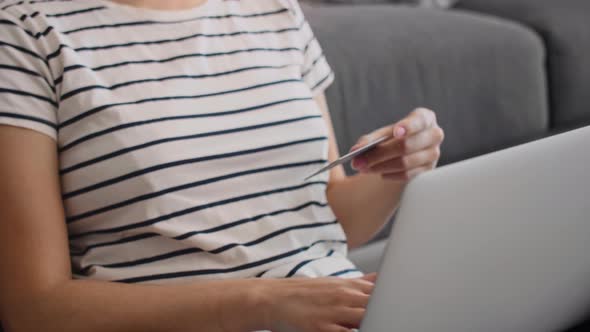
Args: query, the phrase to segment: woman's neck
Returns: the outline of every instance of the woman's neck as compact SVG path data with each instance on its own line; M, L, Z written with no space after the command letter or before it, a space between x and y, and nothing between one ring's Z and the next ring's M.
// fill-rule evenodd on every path
M204 4L208 0L110 0L117 3L119 3L135 7L151 9L160 10L182 10L194 8Z

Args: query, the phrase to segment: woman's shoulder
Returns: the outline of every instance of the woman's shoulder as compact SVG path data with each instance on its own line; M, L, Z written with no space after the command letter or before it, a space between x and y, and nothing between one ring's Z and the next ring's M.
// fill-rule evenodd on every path
M102 0L40 0L34 1L12 0L0 0L0 25L9 26L14 29L19 29L38 41L44 38L54 30L59 29L61 24L80 13L84 13L95 10L106 9ZM10 34L14 33L10 31L3 31Z
M21 22L25 22L31 19L47 17L65 17L80 11L94 9L92 8L104 7L104 3L99 0L88 0L84 1L76 0L41 0L33 1L11 0L0 0L0 14L3 18L8 17L15 18Z
M89 18L94 19L93 12L108 9L104 0L36 0L32 1L16 0L0 0L0 41L22 47L46 57L53 52L63 42L62 32L87 22Z

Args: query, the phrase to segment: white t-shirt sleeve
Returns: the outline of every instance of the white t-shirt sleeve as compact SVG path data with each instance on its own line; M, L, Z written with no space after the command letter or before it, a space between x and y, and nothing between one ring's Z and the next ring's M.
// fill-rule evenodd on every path
M24 22L14 17L5 11L0 11L0 124L20 127L30 129L44 134L56 140L57 136L57 112L58 104L52 77L40 40L47 37L40 36L34 27L27 27Z
M304 82L308 85L311 90L313 95L315 96L321 93L330 86L334 79L334 74L324 54L322 49L309 24L305 18L300 6L296 0L284 0L292 10L293 15L300 29L299 31L302 42L303 62L301 75Z

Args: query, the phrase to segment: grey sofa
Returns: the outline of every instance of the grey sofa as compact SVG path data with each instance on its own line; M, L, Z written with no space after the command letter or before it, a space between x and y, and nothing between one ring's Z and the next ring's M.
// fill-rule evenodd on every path
M590 85L590 2L586 0L567 0L563 1L539 0L461 0L457 5L457 9L479 13L483 13L512 20L520 23L533 31L543 40L546 51L547 63L545 70L548 80L549 87L550 123L554 128L573 127L590 122L590 96L587 92Z
M336 83L326 92L341 152L345 152L359 136L385 124L394 122L419 105L435 109L447 136L443 148L442 165L590 124L590 94L585 93L590 87L590 5L587 0L551 1L547 0L460 0L451 10L436 10L377 3L372 0L333 0L328 4L303 8L336 74ZM372 243L351 252L350 256L364 272L377 271L390 226L380 233ZM582 325L570 331L588 331L590 326Z
M448 11L415 9L389 5L355 6L317 6L306 13L338 78L327 94L340 148L345 150L354 143L359 136L385 124L399 119L418 105L434 108L447 134L443 150L443 164L479 154L545 133L549 126L549 111L547 102L546 77L544 73L545 52L542 41L535 33L517 24L503 20Z
M348 0L339 0L337 4L303 6L308 18L337 77L333 86L326 91L340 147L343 153L361 135L385 124L395 122L419 105L435 109L447 136L442 148L442 165L578 127L590 124L590 95L584 92L590 88L590 21L583 17L590 15L590 3L585 0L571 0L562 2L534 0L461 0L451 10L436 10L386 4L376 4L371 0L350 0L354 5L343 4ZM377 237L387 236L387 229ZM365 1L371 4L358 5Z
M546 77L544 73L545 51L542 40L532 31L510 21L451 11L429 10L387 5L328 5L305 8L307 16L337 77L333 86L326 92L340 148L344 152L359 136L383 125L398 120L418 105L436 109L439 120L447 133L443 148L442 165L545 135L549 129L549 113ZM352 254L352 258L366 271L375 271L382 244L376 244ZM379 240L387 235L387 228L378 236Z

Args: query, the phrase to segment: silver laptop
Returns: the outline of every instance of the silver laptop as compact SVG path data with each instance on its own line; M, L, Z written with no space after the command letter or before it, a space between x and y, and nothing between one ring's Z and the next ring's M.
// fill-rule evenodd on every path
M562 331L590 312L590 127L588 127L444 167L419 177L408 185L380 268L378 281L360 332L551 332Z

